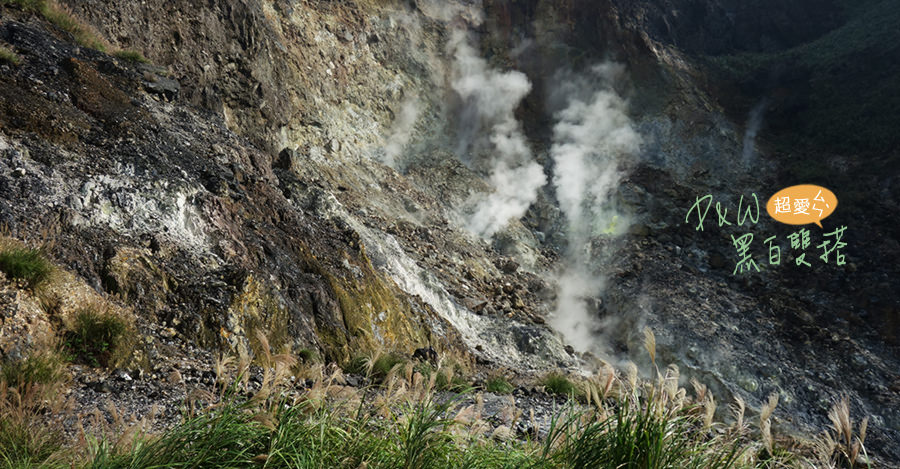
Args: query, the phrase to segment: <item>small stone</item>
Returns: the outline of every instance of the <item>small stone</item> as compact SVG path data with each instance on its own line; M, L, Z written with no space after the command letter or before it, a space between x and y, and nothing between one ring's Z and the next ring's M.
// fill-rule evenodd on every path
M339 152L341 148L341 144L338 140L333 138L326 145L325 149L330 153L334 153Z

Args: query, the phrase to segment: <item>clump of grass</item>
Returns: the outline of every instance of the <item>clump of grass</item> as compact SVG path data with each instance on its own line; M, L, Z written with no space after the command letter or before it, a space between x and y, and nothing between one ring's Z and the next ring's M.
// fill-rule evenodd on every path
M409 361L404 357L397 354L390 353L379 356L374 362L369 373L374 377L381 379L385 378L396 366L405 364Z
M63 439L59 432L39 419L42 407L40 395L45 394L39 385L29 385L17 387L10 387L5 383L0 383L0 467L13 468L24 468L39 467L44 468L69 467L62 459Z
M61 454L64 446L62 436L54 426L48 424L51 415L58 414L65 401L60 398L59 388L64 378L64 368L62 360L53 349L33 353L22 359L5 359L0 365L0 467L18 468L35 467L49 468L70 466L62 461Z
M469 387L469 382L455 370L451 368L446 368L442 370L439 370L435 381L436 389L442 391L461 392Z
M99 468L128 467L251 467L255 462L254 457L263 453L264 436L268 434L267 428L255 421L247 412L248 406L233 402L220 408L208 411L189 419L158 438L139 437L132 445L121 447L102 440L89 449L93 458L90 467Z
M132 62L137 63L149 63L149 60L144 57L140 52L133 50L117 50L113 55L118 58Z
M40 15L58 28L71 34L79 45L104 52L109 48L106 42L93 28L76 17L65 7L52 0L0 0L0 4L14 6L26 11Z
M407 468L437 467L442 460L447 460L446 456L455 449L453 445L453 440L447 429L453 425L453 420L448 418L449 411L454 404L454 400L448 400L442 403L435 401L432 396L428 396L407 409L405 421L400 424L397 432L400 450Z
M364 375L377 382L383 382L393 370L406 364L410 361L401 355L393 353L384 353L377 351L371 356L358 356L354 358L344 367L344 371L350 373Z
M318 355L316 351L308 348L304 348L297 351L297 357L302 363L306 364L315 363L318 359Z
M365 375L367 372L369 359L363 356L357 356L353 358L343 366L343 371L347 373L362 375Z
M5 62L17 66L21 63L21 58L13 51L10 48L0 45L0 62Z
M432 380L436 390L441 391L445 391L460 392L470 387L468 381L464 378L463 371L458 365L444 365L437 368L426 362L420 362L415 365L414 370L419 373L427 380Z
M858 430L854 431L854 426L850 414L850 406L849 397L845 395L830 409L828 416L833 428L824 432L816 439L815 450L820 460L829 462L837 467L848 467L853 468L857 467L870 466L868 455L864 445L868 426L868 417L863 418L859 424Z
M514 390L514 386L502 376L495 376L487 379L484 388L488 392L499 394L510 394Z
M74 361L95 367L108 366L113 360L120 348L126 341L126 334L130 328L128 322L118 314L105 307L97 306L89 306L76 313L71 325L64 334L63 341L66 349L72 356Z
M711 436L702 430L702 416L691 407L677 409L669 408L651 395L638 401L619 400L615 412L594 414L574 413L556 422L545 445L560 444L551 458L565 463L565 467L665 468L670 467L691 467L714 468L745 467L738 463L745 450L739 438ZM586 417L587 423L581 423Z
M31 384L37 384L47 386L52 386L59 382L64 376L64 363L57 353L49 352L36 353L22 359L4 359L0 365L0 380L10 387L21 388Z
M25 281L28 288L33 289L50 278L53 268L49 261L44 256L40 249L34 249L15 247L9 247L0 252L0 271L3 271L8 277Z
M563 396L572 397L576 397L580 395L580 391L573 381L561 373L555 372L551 372L544 376L540 383L548 393Z

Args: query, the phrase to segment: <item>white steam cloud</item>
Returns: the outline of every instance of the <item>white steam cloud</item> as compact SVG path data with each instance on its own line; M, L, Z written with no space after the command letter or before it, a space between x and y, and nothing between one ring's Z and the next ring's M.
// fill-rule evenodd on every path
M593 235L622 233L623 229L611 204L611 198L621 178L620 168L624 159L638 151L641 140L626 113L627 103L611 88L624 75L624 66L608 63L593 67L594 86L599 88L587 93L574 83L582 85L588 81L573 80L567 90L563 90L567 104L556 116L558 120L553 130L553 141L550 152L555 168L553 180L560 207L566 218L569 244L567 269L560 276L557 308L551 323L578 351L587 351L594 347L596 320L588 309L587 299L599 293L603 285L603 278L592 275L589 262L591 255L590 242Z
M480 25L483 20L483 13L478 4L465 5L444 0L416 0L416 6L425 16L445 23L449 23L455 20L460 19L472 25Z
M407 97L403 102L399 113L394 120L384 148L384 163L389 166L397 168L398 159L409 142L412 136L416 122L420 113L418 102L414 97Z
M475 158L474 165L490 172L489 181L495 190L476 202L476 207L467 228L482 236L489 237L504 227L510 220L522 217L537 197L538 191L547 181L541 165L534 161L531 150L514 113L521 100L531 91L531 83L523 73L516 71L503 72L492 69L469 43L465 32L456 30L452 36L448 47L454 58L454 74L451 86L464 102L463 125L468 127L462 131L460 153L464 160ZM489 148L484 152L474 139L484 127L489 131ZM470 150L475 156L467 155ZM481 156L483 152L490 156Z
M769 100L764 98L755 106L751 110L748 116L748 120L743 140L743 147L742 156L744 165L750 167L755 153L755 143L756 137L762 125L764 112Z

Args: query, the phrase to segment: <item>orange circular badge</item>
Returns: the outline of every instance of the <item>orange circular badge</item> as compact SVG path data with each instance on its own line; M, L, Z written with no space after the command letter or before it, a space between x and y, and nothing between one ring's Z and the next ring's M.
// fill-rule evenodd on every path
M821 220L832 214L838 203L837 199L834 193L828 189L817 185L805 184L788 187L779 191L768 200L766 207L768 214L774 219L785 224L796 225L802 225L814 223L822 229Z

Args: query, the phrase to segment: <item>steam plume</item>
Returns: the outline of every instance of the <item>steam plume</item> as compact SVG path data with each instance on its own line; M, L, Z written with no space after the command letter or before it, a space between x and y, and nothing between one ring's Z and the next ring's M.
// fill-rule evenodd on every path
M454 75L451 86L464 102L463 121L459 151L461 158L476 167L490 171L489 180L495 191L480 199L468 224L469 230L488 238L501 229L512 219L520 218L537 198L538 191L547 181L541 165L535 162L520 124L514 116L514 111L521 101L531 91L531 84L523 73L516 71L503 72L492 69L468 42L465 32L457 30L452 35L449 47L454 59ZM476 138L485 127L490 133L486 150Z
M389 166L396 167L398 162L397 159L410 141L414 128L415 124L420 112L418 103L416 99L411 97L407 97L402 104L400 112L396 117L394 121L384 149L385 153L384 158L384 163Z
M567 339L574 348L584 352L592 348L596 321L588 310L586 299L599 293L604 280L591 274L589 259L596 255L590 248L591 237L600 234L615 234L623 231L611 201L611 197L621 177L620 168L623 159L638 151L641 139L626 113L627 104L611 87L623 76L624 68L620 65L607 63L593 68L593 87L598 87L588 94L578 86L569 86L564 92L567 105L557 116L550 153L555 165L553 181L560 207L566 218L568 237L568 266L559 279L560 286L557 308L552 323ZM589 83L582 80L572 80L570 84Z
M756 137L762 125L763 121L764 112L769 101L765 97L755 106L751 110L748 116L748 120L743 140L743 145L742 160L746 167L750 165L755 154L755 143Z

